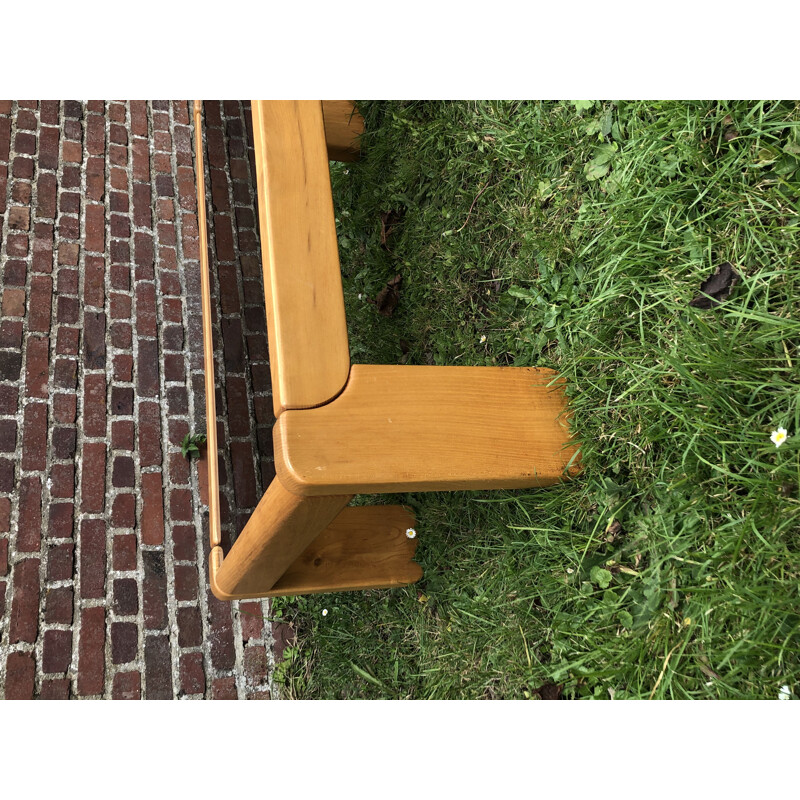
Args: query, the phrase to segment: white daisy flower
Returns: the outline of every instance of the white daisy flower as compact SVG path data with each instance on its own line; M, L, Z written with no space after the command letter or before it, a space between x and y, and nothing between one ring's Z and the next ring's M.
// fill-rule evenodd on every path
M780 426L777 430L772 432L770 437L771 441L775 444L776 448L780 447L787 439L787 430Z
M328 611L327 609L323 609L322 612L321 611L323 617L328 615Z
M792 694L788 685L783 685L780 689L778 695L778 700L789 700L792 698Z
M410 539L412 539L416 537L417 533L415 529L413 528L408 528L406 531L406 536Z
M480 338L480 344L481 344L485 343L487 339L486 335L482 335Z

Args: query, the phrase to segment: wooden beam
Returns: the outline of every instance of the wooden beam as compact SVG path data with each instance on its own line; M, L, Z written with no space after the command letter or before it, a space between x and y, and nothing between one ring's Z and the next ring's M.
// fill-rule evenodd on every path
M320 101L252 101L252 108L263 268L275 417L285 409L309 408L327 403L343 389L348 376L350 360L322 109Z
M211 588L216 597L229 600L249 596L259 596L270 589L307 547L333 520L352 498L352 495L303 498L286 491L278 480L273 480L228 554L220 566L221 547L212 552Z
M360 157L360 145L358 139L364 131L364 121L352 101L322 101L322 105L326 142L329 160L348 162L357 161Z
M352 366L348 384L341 395L325 406L300 412L286 411L273 428L277 477L289 491L306 496L337 494L470 489L520 488L552 485L577 472L576 445L570 440L563 383L548 387L558 376L550 369L496 367Z
M206 413L206 434L210 544L212 548L221 544L221 534L219 500L218 453L215 399L215 383L209 266L207 244L206 201L204 170L202 128L202 101L195 100L193 110L195 142L198 227L200 238L201 301L204 363L204 378Z
M401 505L345 507L328 527L313 541L271 588L238 597L271 597L381 588L392 588L417 582L422 575L421 566L412 560L418 540L407 538L406 529L415 527L414 515Z

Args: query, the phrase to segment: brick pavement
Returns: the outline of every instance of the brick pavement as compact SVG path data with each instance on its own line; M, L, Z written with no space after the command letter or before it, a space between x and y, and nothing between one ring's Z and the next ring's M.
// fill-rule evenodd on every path
M274 639L265 602L220 603L209 593L205 465L185 461L179 448L186 433L205 430L199 263L191 105L186 101L0 101L0 641L0 692L6 698L123 698L270 698ZM221 509L226 547L235 536L273 475L271 444L272 413L255 194L255 176L249 103L216 100L205 105L210 260L216 276L215 327L220 450Z

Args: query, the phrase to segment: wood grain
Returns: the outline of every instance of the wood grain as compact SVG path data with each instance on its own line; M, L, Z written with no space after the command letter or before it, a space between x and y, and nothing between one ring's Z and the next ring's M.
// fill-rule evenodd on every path
M253 101L252 109L264 280L275 416L279 417L284 409L311 408L328 402L342 390L348 377L350 362L326 144L321 105L318 101Z
M360 146L358 138L364 131L364 120L355 107L352 101L322 101L322 108L327 149L329 160L348 162L357 161L360 157Z
M564 474L577 448L570 440L563 385L547 388L557 375L549 369L489 367L353 366L347 387L333 402L319 408L282 414L273 431L277 476L288 490L300 495L532 487L552 485L569 476ZM577 459L567 474L577 472Z
M202 134L202 102L195 99L193 112L196 161L196 179L198 226L200 233L200 248L201 298L204 365L204 381L206 401L206 437L209 520L209 535L212 548L220 544L221 536L219 503L218 450L215 399L215 383L211 313L210 279L207 244L206 203Z
M244 596L257 596L270 589L292 563L352 499L352 495L305 498L286 491L279 481L274 479L225 558L213 576L212 590L219 599L231 599Z
M272 587L247 596L270 597L380 588L392 588L416 582L422 575L422 569L413 559L418 540L407 538L405 531L416 524L413 514L402 505L346 507L290 566L284 574Z

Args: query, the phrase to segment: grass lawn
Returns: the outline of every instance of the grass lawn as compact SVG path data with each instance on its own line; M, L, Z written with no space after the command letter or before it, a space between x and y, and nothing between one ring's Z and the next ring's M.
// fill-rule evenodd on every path
M405 502L417 511L422 582L403 589L275 600L274 613L295 626L299 639L277 671L285 696L303 698L530 698L555 683L564 698L776 698L783 685L800 697L800 257L800 103L791 102L372 102L360 104L366 123L361 163L331 166L353 363L548 366L569 379L574 431L582 442L583 473L569 484L545 490L413 494L360 498L361 502ZM690 306L704 281L727 261L739 276L726 301L706 309ZM399 304L389 318L369 303L396 274L402 275ZM782 426L789 434L778 449L769 435Z

